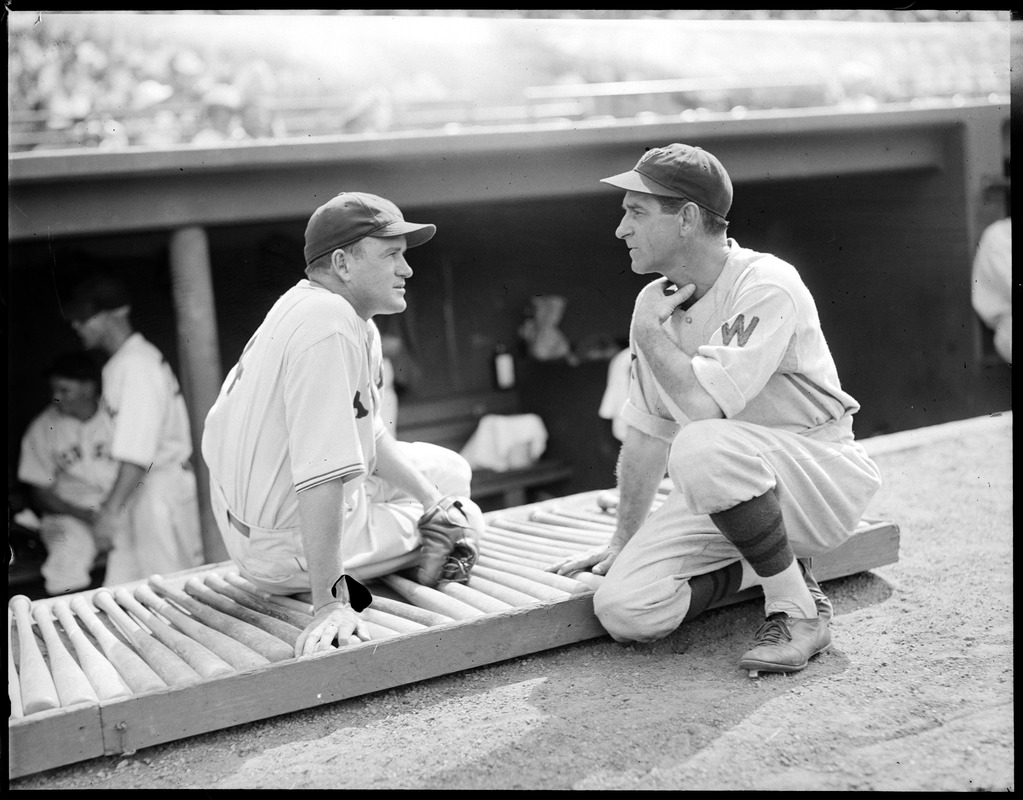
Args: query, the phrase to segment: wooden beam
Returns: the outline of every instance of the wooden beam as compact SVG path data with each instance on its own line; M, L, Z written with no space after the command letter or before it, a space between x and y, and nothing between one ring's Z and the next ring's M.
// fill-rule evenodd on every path
M222 379L218 327L213 294L208 241L205 230L197 225L173 231L170 240L170 268L177 324L178 346L183 391L191 422L193 453L192 462L197 484L203 544L207 564L222 561L228 557L219 529L213 517L210 502L209 473L200 452L203 423L219 392Z

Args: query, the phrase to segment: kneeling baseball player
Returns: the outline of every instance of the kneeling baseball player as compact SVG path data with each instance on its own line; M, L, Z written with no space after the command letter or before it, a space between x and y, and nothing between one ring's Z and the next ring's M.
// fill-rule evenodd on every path
M595 610L603 626L617 640L649 641L664 637L723 597L756 584L764 589L766 618L739 664L752 673L797 671L831 645L831 604L814 579L805 560L837 547L851 535L880 484L879 471L853 436L852 420L860 404L842 389L813 298L795 268L777 257L744 248L726 234L733 193L731 180L718 158L698 147L676 144L649 150L630 171L603 180L625 191L622 218L615 235L627 244L633 273L658 276L642 290L635 305L630 336L632 367L629 395L621 414L628 427L618 463L619 508L610 546L551 566L563 574L586 568L607 576L594 595ZM661 506L651 514L654 497L667 472L673 487Z
M406 249L426 243L437 232L434 225L407 222L393 202L369 193L343 192L313 212L305 232L305 277L275 302L228 375L205 423L201 449L211 475L211 504L227 550L245 578L275 595L311 592L315 617L296 641L296 654L314 654L354 635L365 639L358 614L372 599L360 581L412 567L423 585L434 586L441 580L465 580L477 557L483 522L479 508L469 499L471 470L460 454L431 444L398 442L388 433L380 413L381 345L373 316L404 312L406 283L413 273L405 258Z

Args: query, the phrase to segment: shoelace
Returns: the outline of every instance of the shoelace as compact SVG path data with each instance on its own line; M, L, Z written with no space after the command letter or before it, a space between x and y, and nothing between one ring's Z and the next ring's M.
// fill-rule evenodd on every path
M787 626L783 620L787 615L779 613L770 615L755 633L756 645L769 644L779 644L784 642L791 641L792 637Z

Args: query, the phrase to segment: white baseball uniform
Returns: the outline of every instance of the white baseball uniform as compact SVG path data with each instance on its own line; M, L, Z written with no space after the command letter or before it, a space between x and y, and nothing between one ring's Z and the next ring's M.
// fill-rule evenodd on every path
M778 494L791 547L797 557L809 557L833 549L849 537L880 484L879 471L853 437L852 419L860 404L842 389L813 298L794 267L776 257L747 250L729 238L729 255L720 277L706 294L687 309L678 309L665 325L680 349L692 357L695 377L723 411L725 418L692 422L657 382L643 353L632 344L634 362L629 397L621 413L626 424L670 445L667 467L674 488L659 508L652 513L621 552L594 597L595 608L606 629L616 638L647 641L667 635L681 623L690 604L689 577L713 571L739 559L739 553L708 517L772 490Z
M972 279L972 305L977 313L994 332L994 343L997 351L1006 362L1012 363L1012 262L1011 217L994 222L983 231L974 259Z
M201 565L204 559L199 518L196 482L190 463L192 451L190 425L186 407L176 376L158 349L137 332L132 334L103 366L103 404L114 422L110 453L113 459L143 466L147 469L146 476L129 499L128 524L118 534L108 558L105 585L109 586Z
M110 491L117 473L117 464L109 457L113 422L102 407L90 419L83 421L59 412L50 405L32 421L23 436L18 471L19 480L51 491L64 502L83 508L97 510ZM54 595L85 589L91 582L90 574L97 552L91 526L74 517L63 514L43 513L41 520L40 535L48 553L41 569L47 594Z
M345 493L345 524L340 546L346 571L359 575L359 567L406 560L421 544L416 524L423 511L420 504L374 476L377 439L386 432L381 414L382 356L379 333L372 321L361 320L347 300L303 278L276 301L227 376L206 421L201 448L211 474L211 504L227 550L247 578L272 591L287 593L310 590L309 577L300 525L298 492L340 478ZM469 495L470 470L457 453L425 443L398 443L417 467L445 494Z

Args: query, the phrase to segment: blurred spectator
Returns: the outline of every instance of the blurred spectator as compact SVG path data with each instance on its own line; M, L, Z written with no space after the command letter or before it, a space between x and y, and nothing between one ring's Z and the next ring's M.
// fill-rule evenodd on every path
M249 138L241 121L242 96L237 88L228 84L215 84L206 93L203 99L204 111L199 130L192 138L192 144L199 146L213 146L236 142Z
M972 282L972 303L975 310L988 327L994 332L994 345L1000 356L1011 365L1012 361L1012 267L1011 244L1011 218L1006 218L993 223L983 232L974 258Z

